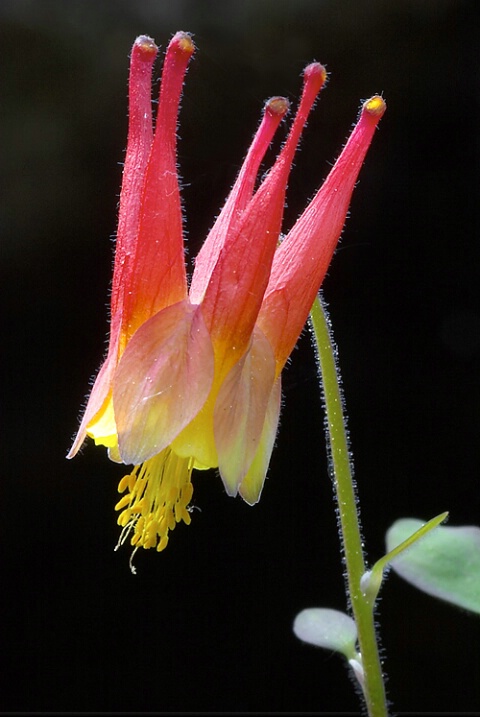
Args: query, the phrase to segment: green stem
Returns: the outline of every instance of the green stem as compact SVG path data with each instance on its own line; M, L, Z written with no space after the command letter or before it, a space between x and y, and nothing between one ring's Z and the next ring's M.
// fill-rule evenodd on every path
M373 607L363 595L360 585L361 578L366 569L364 559L359 521L359 510L352 476L351 463L342 405L342 398L335 359L335 351L330 333L329 323L325 309L318 297L311 310L311 321L318 352L319 367L323 388L327 420L327 427L334 486L339 510L340 528L346 566L348 591L353 615L356 623L364 676L364 693L369 717L385 717L387 713L386 697L374 623Z

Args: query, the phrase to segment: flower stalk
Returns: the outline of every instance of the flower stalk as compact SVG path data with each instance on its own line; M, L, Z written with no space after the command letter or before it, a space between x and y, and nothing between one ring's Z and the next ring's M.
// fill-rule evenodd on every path
M317 356L320 379L322 385L327 421L327 439L330 456L330 466L338 509L340 535L345 559L347 590L351 610L357 627L361 661L355 672L363 690L369 717L387 717L387 707L385 689L374 621L374 605L361 590L361 580L366 570L360 527L359 505L354 486L351 457L348 443L338 371L335 360L335 350L326 311L319 297L316 297L310 315L317 352Z

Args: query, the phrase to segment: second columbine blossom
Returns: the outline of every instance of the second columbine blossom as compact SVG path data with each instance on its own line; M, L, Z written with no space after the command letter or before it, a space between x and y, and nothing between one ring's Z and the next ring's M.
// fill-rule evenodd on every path
M309 112L326 78L325 68L317 62L306 67L302 96L287 140L271 170L255 190L260 164L277 128L288 109L288 100L277 96L266 102L263 118L232 191L198 255L190 287L186 277L179 185L176 164L176 131L178 107L186 68L195 47L190 35L180 32L172 38L165 56L155 132L152 128L151 77L157 49L151 38L140 36L132 48L129 86L129 133L122 187L111 302L111 324L108 354L94 384L70 457L76 453L87 435L108 448L111 459L136 466L120 483L119 521L134 546L165 548L169 533L180 520L190 523L188 508L192 495L192 469L218 468L228 495L240 494L251 505L260 497L276 435L280 410L281 372L298 339L328 267L344 223L353 188L385 103L378 95L365 102L355 128L326 181L287 236L279 243L287 182L294 154Z

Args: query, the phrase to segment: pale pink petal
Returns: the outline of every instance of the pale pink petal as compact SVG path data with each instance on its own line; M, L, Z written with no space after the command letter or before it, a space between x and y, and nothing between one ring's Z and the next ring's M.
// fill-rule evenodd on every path
M260 442L253 461L245 477L241 483L238 491L247 504L254 505L259 501L261 495L276 437L279 419L281 404L281 377L279 376L275 382L272 390L270 396Z
M120 361L113 381L113 402L120 454L124 463L140 464L165 448L196 415L202 407L211 389L214 371L214 357L211 343L200 308L183 301L164 309L142 325L131 339Z
M228 495L236 495L240 484L250 468L260 441L269 399L275 377L275 360L271 347L262 332L255 330L250 348L241 359L229 372L220 389L214 411L214 433L219 465L219 470Z

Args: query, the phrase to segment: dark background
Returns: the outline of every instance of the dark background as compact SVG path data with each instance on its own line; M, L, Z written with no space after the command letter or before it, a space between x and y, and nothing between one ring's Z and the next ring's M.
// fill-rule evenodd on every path
M277 93L298 100L302 66L317 58L332 74L307 128L289 186L285 225L288 229L324 177L345 140L362 99L382 91L389 105L361 174L343 239L323 287L339 349L368 559L381 557L385 531L398 516L429 518L448 508L451 525L480 524L479 476L480 322L478 1L474 0L215 0L3 1L0 6L1 117L2 475L0 485L1 711L357 711L360 705L339 657L298 642L290 629L296 612L314 605L344 609L345 598L335 512L324 447L323 422L312 349L306 332L284 376L285 405L276 449L261 502L254 508L227 497L216 474L196 474L192 526L178 526L165 553L137 553L137 577L129 573L129 548L113 552L118 534L113 507L122 470L90 445L72 463L64 460L89 384L105 350L107 302L126 127L128 55L136 34L149 33L163 48L176 30L193 31L198 50L188 74L181 113L179 159L183 180L190 257L194 256L234 179L259 118L264 99ZM480 619L419 593L392 574L383 588L378 614L390 697L396 711L479 711Z

